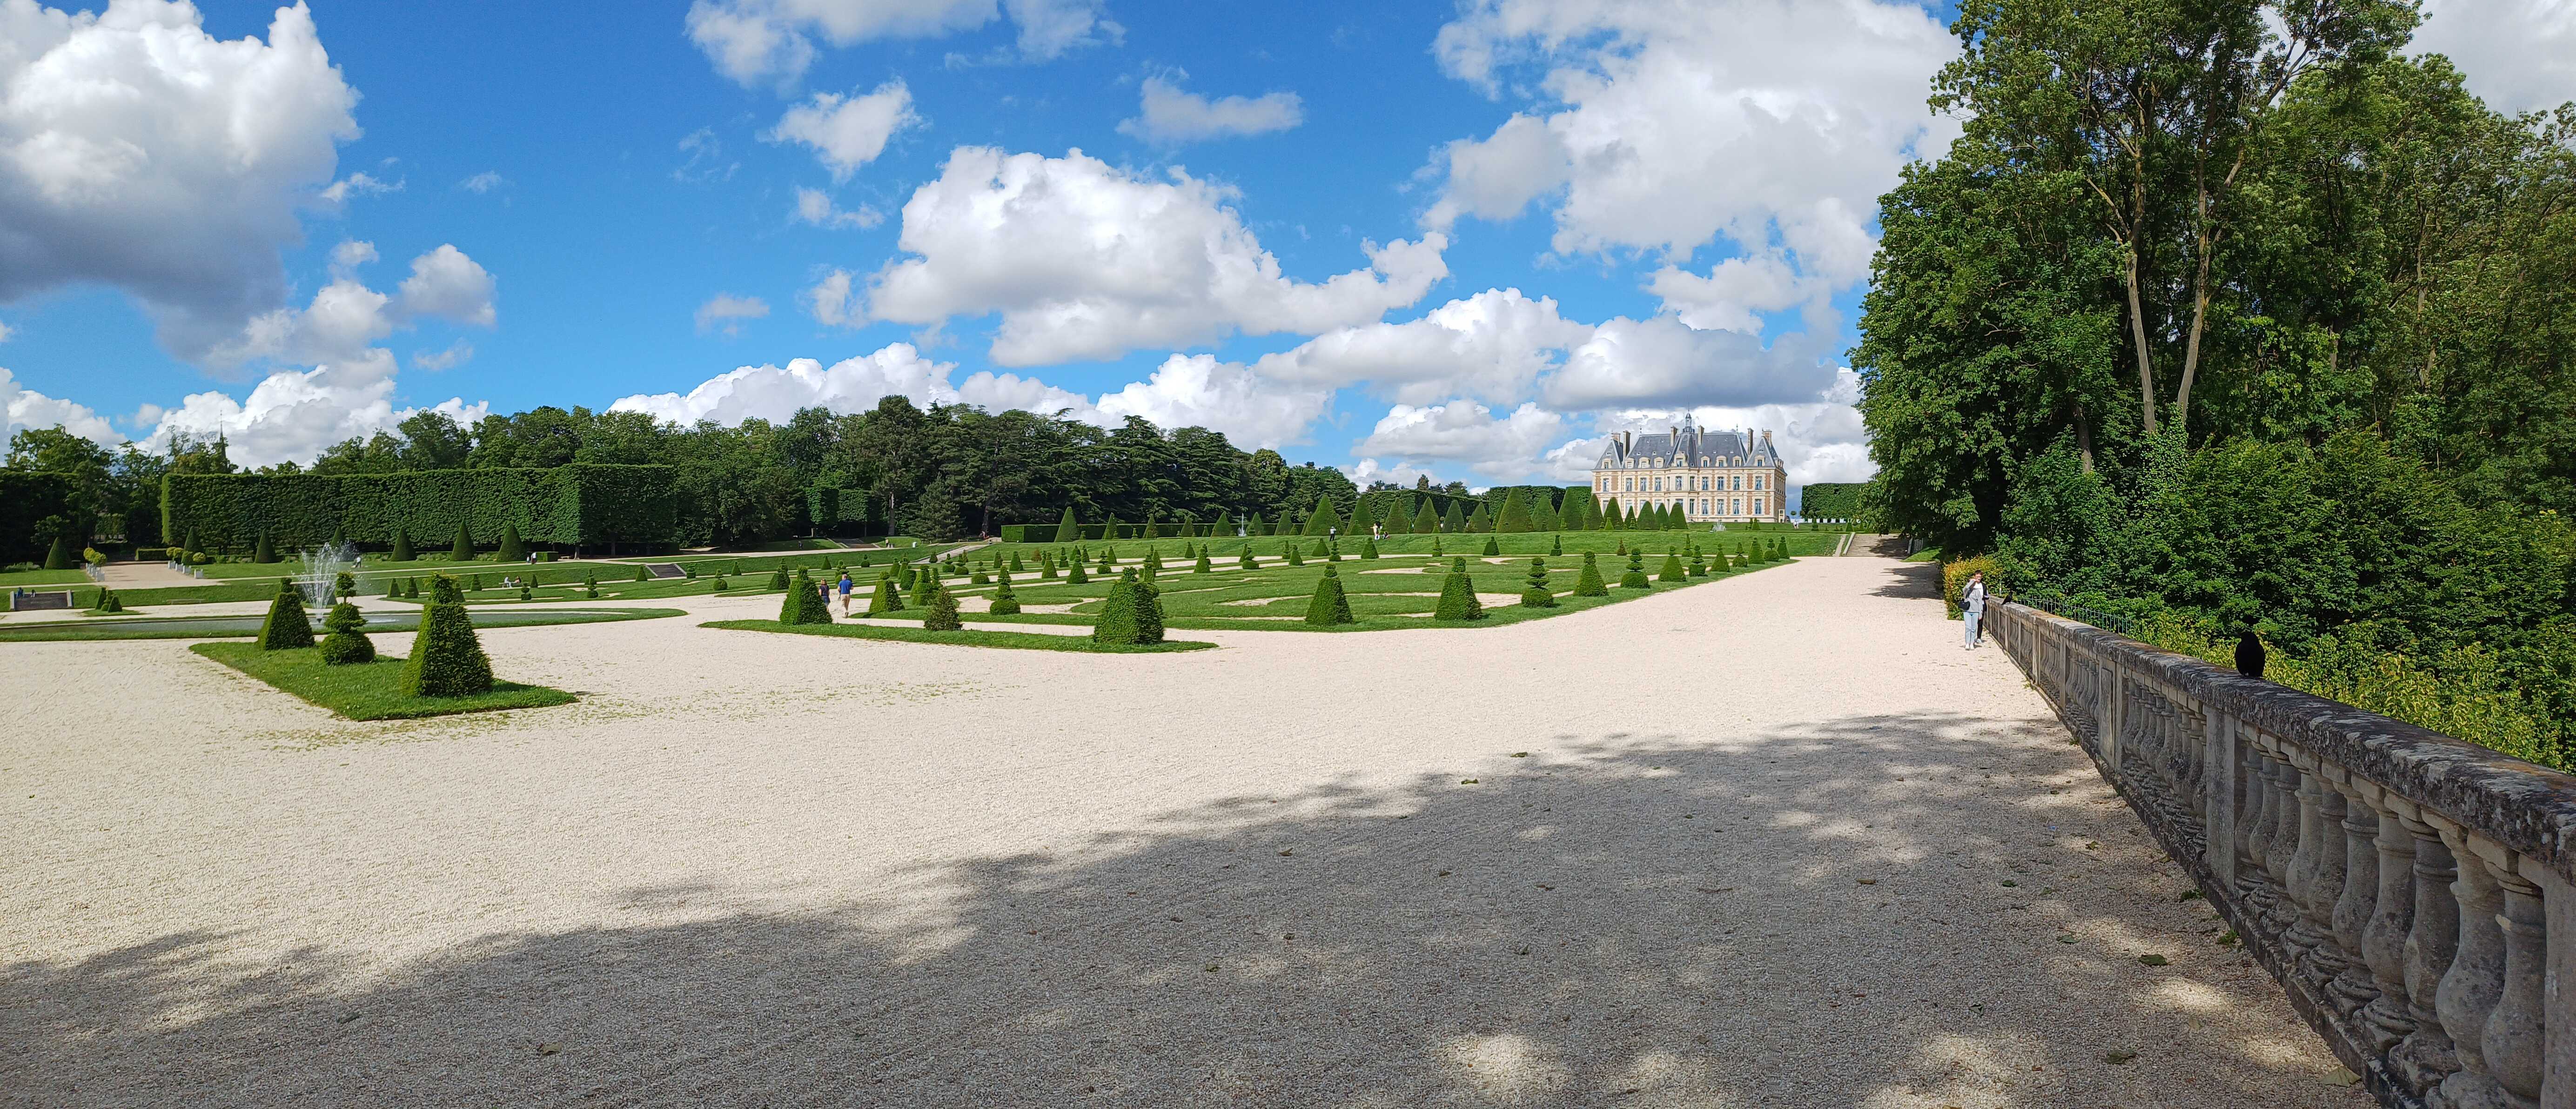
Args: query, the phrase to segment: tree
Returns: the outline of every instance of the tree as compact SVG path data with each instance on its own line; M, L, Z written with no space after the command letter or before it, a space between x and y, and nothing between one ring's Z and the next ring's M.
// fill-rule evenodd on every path
M450 553L451 560L459 563L472 561L475 557L473 545L467 523L459 522L456 537Z
M1576 597L1595 597L1608 595L1608 589L1598 569L1594 552L1584 552L1582 565L1573 592Z
M1516 487L1507 492L1503 500L1499 518L1494 530L1504 533L1525 533L1534 530L1526 490Z
M1591 485L1587 484L1565 486L1559 511L1560 529L1569 531L1598 530L1599 510Z
M416 560L416 555L408 536L407 529L397 526L391 548L390 559L399 564Z
M880 575L864 613L870 617L904 610L906 606L902 590L893 572L889 569Z
M1441 531L1452 534L1460 534L1469 531L1469 519L1460 506L1460 502L1453 498L1449 503L1442 517Z
M1376 521L1365 499L1355 499L1351 512L1344 526L1344 533L1359 536L1373 536Z
M1525 586L1520 602L1521 606L1538 608L1557 607L1558 601L1549 586L1544 558L1533 557L1527 572Z
M1409 529L1413 534L1432 534L1441 530L1441 518L1434 510L1431 498L1426 496L1421 499Z
M1434 614L1435 620L1470 621L1485 619L1487 615L1477 594L1472 580L1465 567L1465 561L1462 557L1454 560L1450 569L1444 579L1441 592Z
M1374 541L1374 537L1363 537L1363 545L1358 557L1365 560L1375 560L1381 557L1380 552Z
M1304 620L1310 625L1331 626L1356 622L1335 567L1327 566L1317 585Z
M1608 499L1603 507L1603 513L1597 529L1607 531L1624 530L1625 519L1616 496Z
M1476 508L1467 516L1463 530L1469 533L1490 533L1493 529L1484 504L1480 501Z
M276 563L280 560L267 531L263 529L256 538L253 558L255 563L266 564Z
M1340 528L1343 523L1329 497L1319 496L1314 510L1307 516L1301 534L1311 537L1327 536Z
M527 557L527 552L514 522L505 522L504 531L494 559L499 562L524 562Z
M1161 642L1162 622L1157 592L1152 584L1140 580L1133 569L1123 572L1111 586L1094 629L1093 638L1095 643L1124 646Z
M433 579L433 595L421 610L419 631L401 677L400 692L410 697L454 697L489 692L494 683L487 654L483 651L454 578L440 574Z
M68 525L56 531L43 566L47 570L70 570L76 566Z
M1383 519L1378 521L1378 526L1389 536L1409 533L1415 516L1410 501L1410 494L1398 493L1392 495L1386 502L1386 511Z

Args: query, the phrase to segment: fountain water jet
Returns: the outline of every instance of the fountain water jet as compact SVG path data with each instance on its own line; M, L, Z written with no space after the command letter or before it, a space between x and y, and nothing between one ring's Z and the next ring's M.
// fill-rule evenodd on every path
M317 550L298 552L299 571L292 579L310 607L327 607L336 600L334 587L338 573L353 569L359 562L359 555L353 544L344 543L336 545L326 544Z

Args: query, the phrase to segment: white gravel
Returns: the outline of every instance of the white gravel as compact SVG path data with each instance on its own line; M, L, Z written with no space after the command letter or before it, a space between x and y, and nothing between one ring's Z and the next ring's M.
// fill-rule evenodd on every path
M2213 942L2214 923L1998 652L1965 653L1915 565L1819 558L1595 611L1502 628L1356 634L1191 632L1227 650L1146 657L1015 652L702 630L699 619L771 614L775 596L684 601L692 619L492 631L484 637L502 675L585 692L570 707L377 726L339 721L164 641L0 645L0 1103L19 1105L1747 1106L2365 1106L2259 969Z

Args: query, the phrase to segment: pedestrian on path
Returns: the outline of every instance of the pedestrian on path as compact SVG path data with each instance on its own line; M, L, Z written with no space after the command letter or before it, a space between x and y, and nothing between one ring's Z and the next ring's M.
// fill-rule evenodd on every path
M1972 650L1981 644L1981 620L1986 600L1986 592L1980 572L1972 574L1963 591L1961 601L1965 625L1965 648Z
M838 586L845 618L850 614L854 583L845 569L840 576Z

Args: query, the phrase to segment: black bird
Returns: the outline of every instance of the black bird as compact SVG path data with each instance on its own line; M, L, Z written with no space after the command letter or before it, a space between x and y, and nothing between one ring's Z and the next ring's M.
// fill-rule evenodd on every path
M2235 649L2235 663L2237 671L2243 676L2260 679L2264 676L2266 661L2265 649L2253 630L2249 629L2242 633Z

